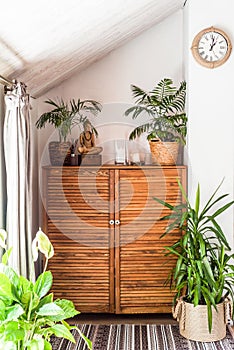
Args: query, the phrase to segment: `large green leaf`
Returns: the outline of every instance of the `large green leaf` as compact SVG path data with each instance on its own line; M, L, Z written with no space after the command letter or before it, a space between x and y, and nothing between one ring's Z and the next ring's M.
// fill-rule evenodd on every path
M62 337L71 341L71 342L75 343L75 340L72 334L71 333L67 328L67 327L61 324L57 324L51 327L50 326L50 330L54 333L53 334L58 337Z
M0 321L3 321L4 320L6 316L5 314L6 306L4 302L0 299Z
M80 313L80 312L76 310L72 301L64 299L56 299L54 303L60 307L63 311L64 312L58 315L50 316L49 319L57 322L65 319L74 317L75 316Z
M13 247L12 247L7 250L5 252L2 257L2 264L6 265L8 262L10 256L12 252Z
M92 350L92 341L85 336L78 327L77 330L81 337L85 342L87 345L89 350Z
M46 340L44 340L44 350L52 350L52 345Z
M53 302L46 304L41 307L36 313L41 316L50 316L63 315L64 313L64 311L57 305Z
M53 302L53 293L51 293L49 294L40 300L39 304L38 305L38 311L43 305L48 304L52 302Z
M24 339L25 335L25 331L23 328L19 328L19 323L17 322L8 322L6 325L4 333L5 341L11 341L16 342Z
M19 278L20 284L20 288L22 292L20 293L24 294L25 293L33 290L33 283L27 279L23 276L20 276Z
M17 320L19 317L25 313L25 311L20 304L14 304L13 306L7 307L6 308L6 319L9 321L13 320Z
M10 299L14 299L11 289L12 287L10 279L4 274L2 273L0 273L0 298L1 300L1 296L6 297L8 297Z
M52 273L49 271L45 271L47 272L43 272L37 279L33 288L35 293L41 298L46 295L49 291L52 285L53 279Z
M13 297L15 301L19 301L20 295L20 287L19 289L20 284L20 280L18 275L14 270L14 269L6 265L2 264L0 264L0 268L1 272L2 272L8 277L11 282L12 286L11 285L11 290Z
M25 310L29 310L28 309L30 306L31 301L33 293L32 291L27 291L29 292L24 293L21 298L21 302L23 305L25 309Z

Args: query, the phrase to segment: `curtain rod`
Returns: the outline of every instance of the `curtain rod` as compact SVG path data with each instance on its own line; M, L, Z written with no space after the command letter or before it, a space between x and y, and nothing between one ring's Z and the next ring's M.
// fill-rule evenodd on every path
M13 86L16 82L16 80L10 81L9 79L5 78L1 75L0 76L0 84L1 84L5 85L5 94L7 90L8 91L11 91L11 88L13 88ZM31 98L36 99L35 97L30 95ZM9 88L9 90L6 86L6 85L10 87ZM25 87L27 87L26 84Z
M4 85L12 86L13 84L14 83L6 78L4 78L4 77L0 75L0 83Z

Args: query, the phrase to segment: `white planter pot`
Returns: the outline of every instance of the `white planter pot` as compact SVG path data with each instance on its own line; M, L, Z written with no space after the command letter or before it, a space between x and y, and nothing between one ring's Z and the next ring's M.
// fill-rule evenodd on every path
M228 299L221 303L217 305L217 312L212 306L212 329L210 334L208 327L207 305L198 305L195 308L193 304L185 302L182 297L178 302L174 310L173 316L179 321L180 334L186 338L191 340L203 342L208 342L217 341L223 339L226 335L226 325L228 321L231 316L231 304Z

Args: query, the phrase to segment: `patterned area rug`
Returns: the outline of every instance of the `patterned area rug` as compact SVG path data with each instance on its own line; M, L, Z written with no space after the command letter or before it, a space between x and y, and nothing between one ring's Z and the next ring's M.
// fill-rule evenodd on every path
M221 341L206 343L202 342L190 341L179 335L179 327L175 325L117 325L77 325L88 338L92 340L93 344L93 350L234 350L234 341L228 329L226 337ZM63 339L55 338L51 340L53 350L87 350L87 347L82 339L78 335L77 331L73 331L73 334L76 340L76 345Z

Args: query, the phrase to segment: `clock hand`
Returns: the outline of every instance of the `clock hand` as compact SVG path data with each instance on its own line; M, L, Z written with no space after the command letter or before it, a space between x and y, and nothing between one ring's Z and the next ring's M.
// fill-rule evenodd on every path
M212 51L213 53L216 58L219 59L219 58L214 51L213 49Z
M211 36L212 42L210 45L210 47L209 51L212 51L214 46L216 45L218 38L216 38L216 41L214 35Z

